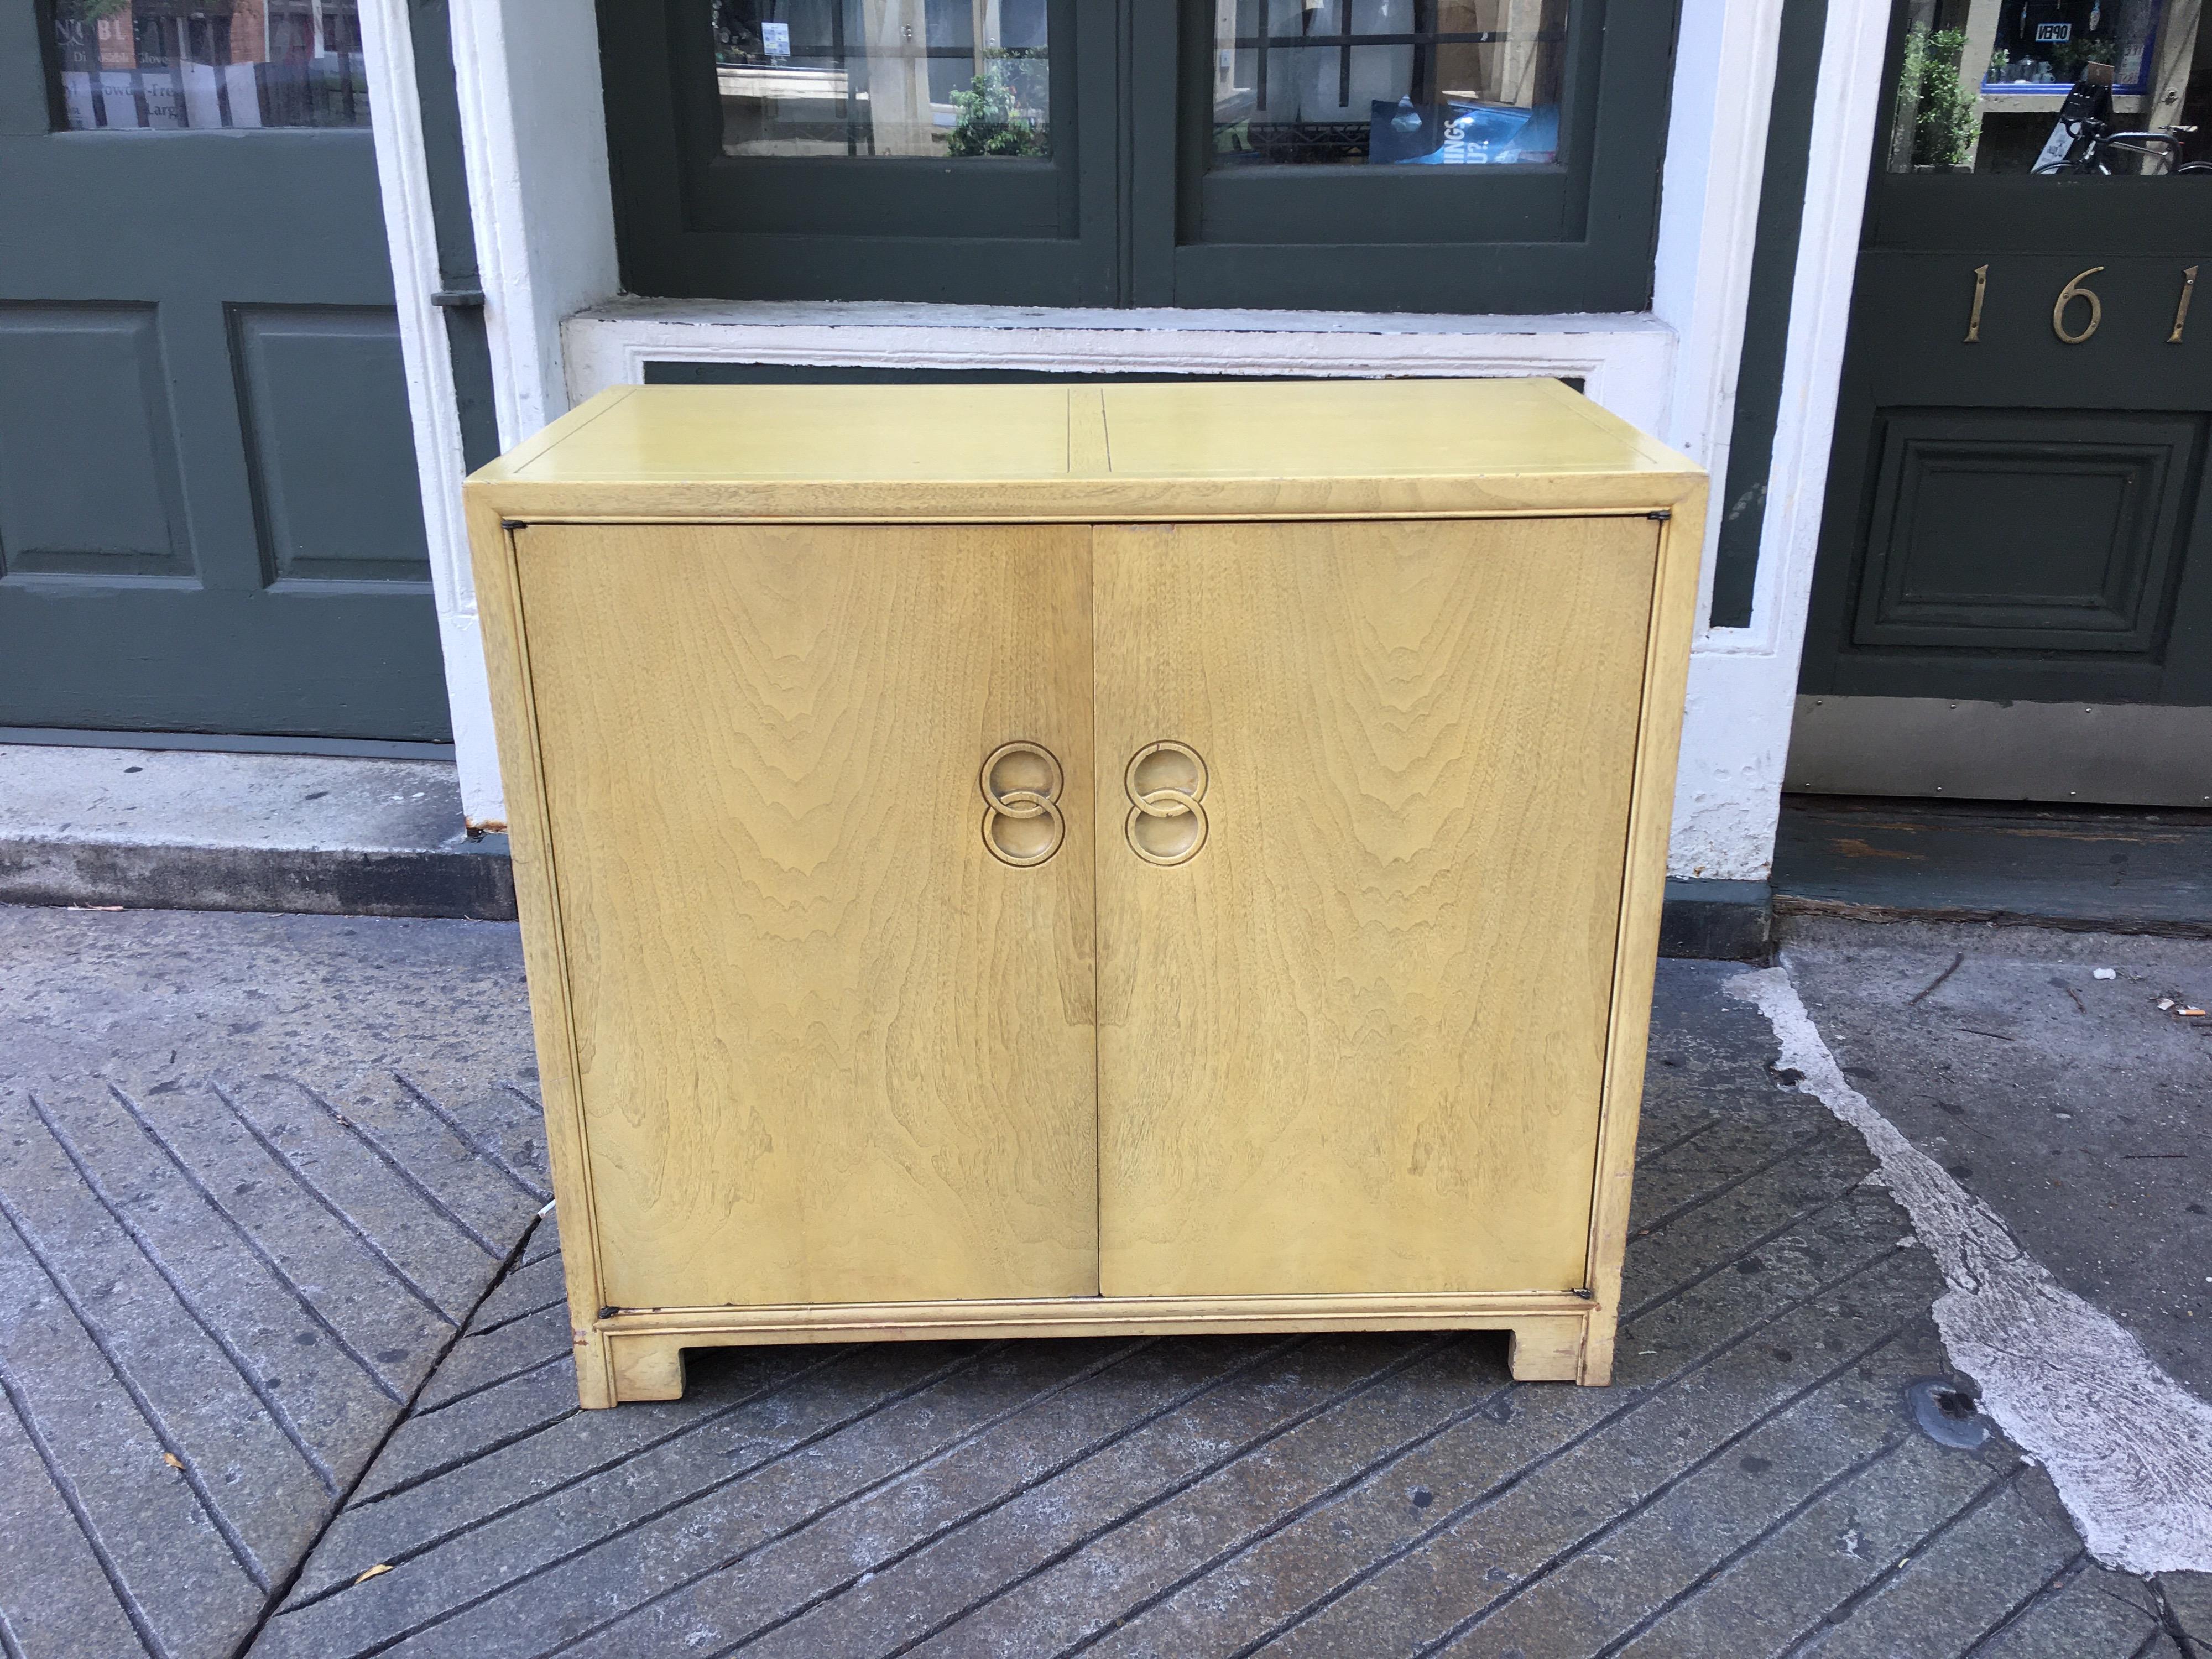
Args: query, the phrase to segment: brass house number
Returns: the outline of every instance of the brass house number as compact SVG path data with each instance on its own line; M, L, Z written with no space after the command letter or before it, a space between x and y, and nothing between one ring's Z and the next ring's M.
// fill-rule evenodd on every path
M2087 278L2106 269L2100 265L2087 269L2073 278L2062 289L2052 307L2052 324L2054 332L2061 342L2070 345L2084 343L2095 334L2101 324L2103 314L2101 301L2094 290L2082 286ZM2070 331L2068 325L2069 308L2076 300L2086 301L2088 307L2085 325L2077 331Z
M2063 343L2079 346L2097 334L2105 317L2100 298L2094 289L2085 286L2087 279L2107 269L2100 264L2086 269L2070 279L2059 291L2052 306L2051 324L2056 337ZM2166 343L2182 344L2199 267L2193 264L2182 270L2183 278ZM1990 266L1985 264L1973 269L1974 282L1965 343L1979 343L1984 307L1988 291ZM2086 313L2074 308L2078 305L2086 305Z

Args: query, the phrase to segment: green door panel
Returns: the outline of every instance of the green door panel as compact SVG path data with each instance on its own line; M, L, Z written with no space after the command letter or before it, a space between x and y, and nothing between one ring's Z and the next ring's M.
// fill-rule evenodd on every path
M450 729L372 139L368 130L49 131L31 115L54 109L28 7L16 0L0 29L0 725L447 742Z
M2212 404L2212 328L2169 342L2186 264L2179 255L1970 253L1873 248L1862 252L1801 685L1807 695L2184 704L2212 702L2212 494L2202 487ZM2100 298L2097 331L2076 345L2060 340L2052 320L2057 296L2089 264L2106 267L2085 283ZM2212 254L2212 187L2190 179L2165 180L2180 210L2196 210ZM1978 338L1966 342L1978 267L1987 265ZM2069 303L2068 331L2085 330L2090 308L2080 299Z
M2179 173L2121 149L2111 153L2132 174L2036 173L2069 87L2043 73L2101 55L2118 63L2117 130L2172 125L2182 161L2212 153L2201 114L2212 95L2212 30L2199 31L2197 6L2172 0L2081 10L2073 56L2019 31L1984 0L1899 0L1879 126L1800 684L1807 696L2037 703L2212 705L2212 495L2203 479L2212 441L2212 309L2183 315L2196 270L2212 275L2212 174Z

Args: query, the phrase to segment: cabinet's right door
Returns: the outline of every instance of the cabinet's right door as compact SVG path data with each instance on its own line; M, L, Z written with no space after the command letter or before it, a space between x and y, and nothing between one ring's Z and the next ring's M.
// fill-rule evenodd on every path
M1573 1289L1583 1286L1608 1009L1658 526L1644 518L1139 526L1096 532L1101 1286L1109 1297Z

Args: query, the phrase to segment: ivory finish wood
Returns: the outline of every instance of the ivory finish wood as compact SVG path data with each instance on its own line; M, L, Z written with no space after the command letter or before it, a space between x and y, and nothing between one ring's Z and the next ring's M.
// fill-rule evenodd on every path
M471 489L503 516L636 521L731 520L1059 520L1082 523L1148 519L1644 512L1685 501L1705 487L1693 465L1553 380L1205 383L1187 386L624 387L601 393L474 476Z
M1043 744L1067 770L1062 811L1086 811L1091 738L1088 532L1066 529L531 526L516 536L592 1182L600 1203L601 1297L616 1306L1095 1295L1097 1291L1091 877L1085 837L1030 870L981 855L979 758L1016 738Z
M680 1393L684 1347L724 1343L1346 1328L1505 1328L1517 1376L1608 1377L1705 482L1696 468L1553 382L1149 386L626 388L592 401L477 476L466 492L515 855L583 1404ZM1015 869L985 848L978 767L1014 739L1044 744L1061 763L1065 841L1043 864ZM1186 742L1207 763L1208 840L1187 863L1145 863L1127 840L1129 752L1164 738ZM1146 826L1155 853L1180 833L1171 811ZM1145 788L1180 776L1172 752L1149 764Z
M1599 1124L1586 1290L1596 1310L1589 1322L1579 1362L1578 1381L1599 1384L1610 1381L1625 1255L1674 793L1674 769L1683 721L1705 537L1705 494L1700 490L1672 512L1661 526L1654 605L1638 714L1637 762L1608 1022L1605 1086Z
M1109 1296L1571 1290L1584 1284L1593 1164L1633 766L1638 699L1659 526L1644 519L1113 527L1097 532L1102 1288ZM1161 868L1131 854L1125 763L1158 738L1189 744L1207 764L1207 842L1188 863Z
M684 1389L683 1350L716 1344L779 1345L862 1340L993 1340L1017 1337L1106 1338L1333 1331L1502 1330L1509 1334L1509 1364L1521 1381L1591 1381L1583 1375L1589 1310L1578 1297L1531 1296L1173 1298L1170 1297L1069 1299L1038 1302L871 1304L623 1313L602 1322L599 1335L611 1352L621 1400L680 1398Z

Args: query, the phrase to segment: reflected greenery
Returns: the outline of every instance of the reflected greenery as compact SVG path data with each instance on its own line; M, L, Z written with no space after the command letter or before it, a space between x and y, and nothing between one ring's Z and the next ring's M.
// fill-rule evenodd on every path
M1966 164L1972 160L1979 127L1976 98L1960 83L1960 65L1966 42L1964 32L1956 28L1931 31L1916 25L1907 35L1899 88L1899 109L1912 111L1911 164L1923 167L1949 167Z
M1002 58L989 62L965 90L955 89L950 96L957 115L947 144L948 154L954 157L1048 156L1049 144L1047 130L1035 118L1038 112L1024 103L1006 62Z

